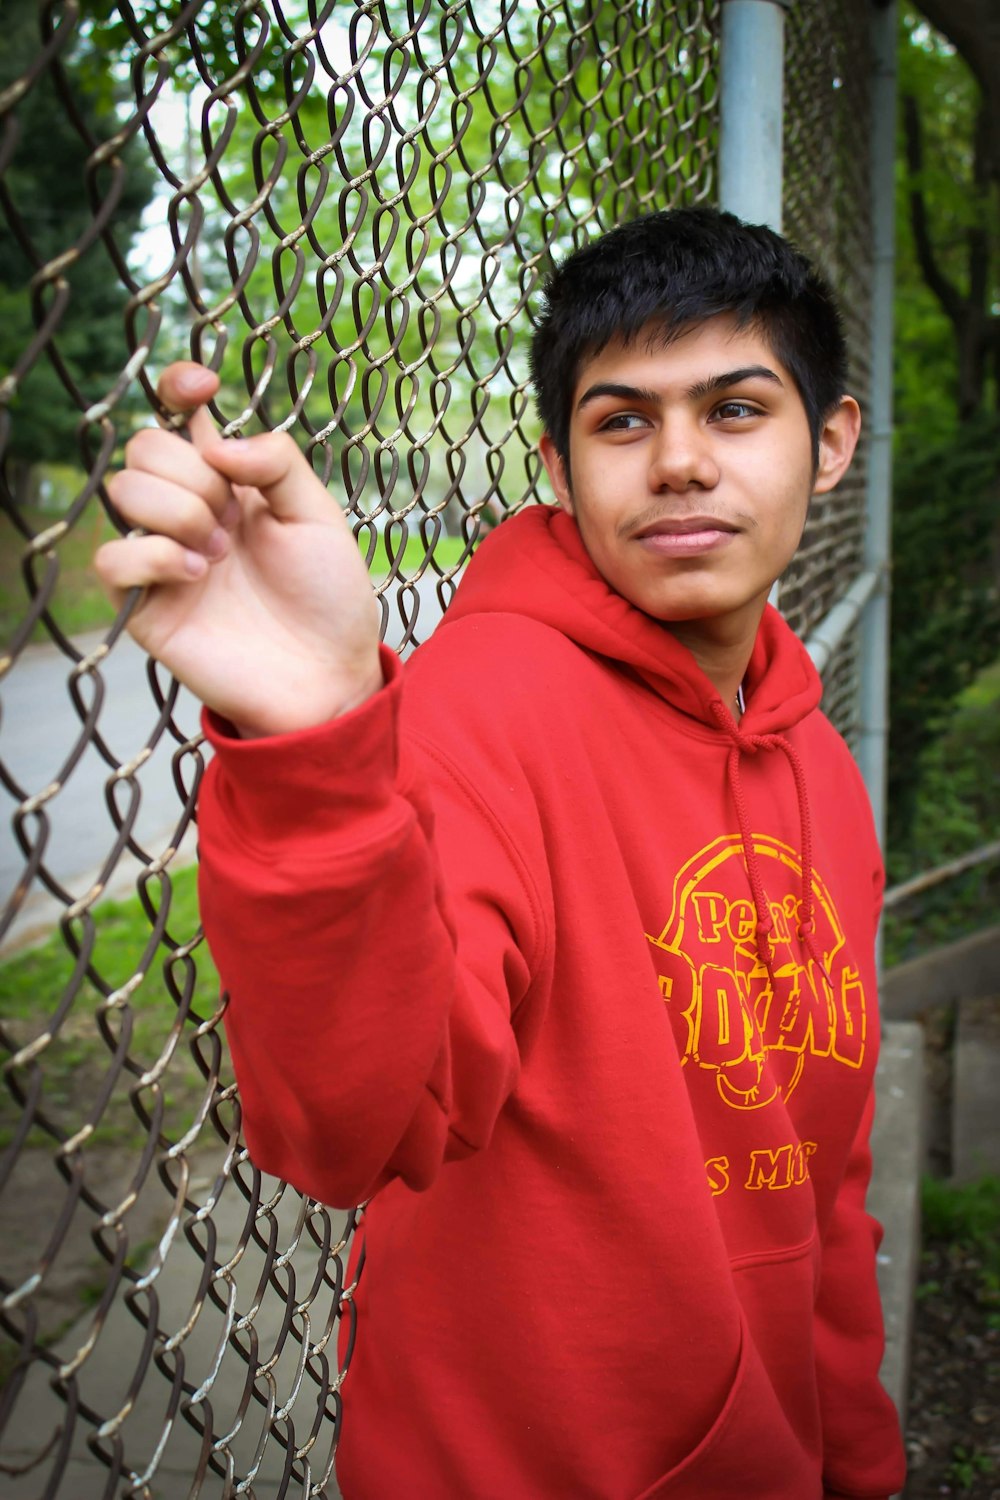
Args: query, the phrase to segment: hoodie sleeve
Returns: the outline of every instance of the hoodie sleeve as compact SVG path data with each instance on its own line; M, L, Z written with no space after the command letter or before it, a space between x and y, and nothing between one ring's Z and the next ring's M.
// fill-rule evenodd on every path
M875 1255L882 1236L881 1226L864 1210L871 1169L869 1138L874 1111L874 1095L872 1091L850 1156L836 1205L824 1238L822 1274L815 1313L815 1346L824 1439L824 1500L884 1500L903 1488L905 1464L897 1412L878 1377L885 1341L875 1270Z
M399 753L400 666L394 655L383 653L386 687L358 709L320 728L260 741L238 741L208 715L205 729L215 750L200 796L201 902L206 935L228 995L226 1028L242 1103L246 1137L255 1163L324 1202L343 1207L365 1200L394 1176L416 1190L430 1186L444 1162L482 1148L519 1075L520 1055L512 1017L543 970L551 928L517 842L532 837L530 812L517 828L502 813L509 786L489 786L505 769L489 761L473 786L443 759L421 754L418 767Z

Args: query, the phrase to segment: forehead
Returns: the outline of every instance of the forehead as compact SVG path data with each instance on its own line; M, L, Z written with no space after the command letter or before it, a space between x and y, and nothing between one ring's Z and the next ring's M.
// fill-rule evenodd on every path
M657 388L684 387L730 371L760 365L772 370L790 391L796 388L792 377L775 352L765 332L756 324L740 326L734 315L726 313L674 330L652 322L630 337L615 337L598 351L584 356L578 368L573 396L574 405L586 389L597 380Z

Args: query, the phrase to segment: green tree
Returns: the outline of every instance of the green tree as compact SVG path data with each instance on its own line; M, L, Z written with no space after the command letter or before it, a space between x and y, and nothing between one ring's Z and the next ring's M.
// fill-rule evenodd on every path
M7 411L0 410L0 431L8 502L27 499L32 464L79 458L78 428L81 410L109 393L127 357L123 320L126 294L120 272L152 187L152 176L135 147L122 149L103 166L87 167L97 144L111 140L120 131L113 95L85 34L74 36L15 102L8 117L5 144L13 143L0 182L0 370L17 373ZM43 48L42 9L32 0L8 0L4 7L4 44L0 52L0 94L28 73ZM109 247L94 231L94 224L109 209L108 233L117 248L119 268L109 259ZM58 257L66 257L56 278L42 277L32 292L32 279ZM45 328L34 357L27 352Z
M922 785L926 751L947 726L953 703L979 670L994 661L1000 651L1000 595L997 588L998 473L1000 469L1000 433L993 419L982 417L963 426L961 442L952 434L911 440L897 455L894 501L894 568L891 660L891 716L889 770L890 847L901 850L911 841L915 803Z
M899 66L902 103L899 153L896 405L897 443L893 536L893 603L890 674L889 840L896 852L909 846L927 751L945 727L956 698L974 675L1000 653L1000 597L997 582L1000 535L1000 427L996 415L1000 277L1000 216L989 121L993 105L962 55L916 11L902 10Z
M952 397L960 421L971 419L995 396L1000 360L1000 198L1000 173L995 162L991 118L995 105L951 44L913 11L903 10L900 67L905 214L901 234L903 288L910 292L919 280L923 297L931 296L950 331L954 352L948 370Z

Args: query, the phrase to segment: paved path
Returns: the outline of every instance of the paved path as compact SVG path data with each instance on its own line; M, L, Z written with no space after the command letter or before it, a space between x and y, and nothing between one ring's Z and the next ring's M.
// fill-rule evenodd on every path
M252 1333L241 1333L244 1346L253 1338L259 1361L275 1361L270 1371L278 1406L294 1397L291 1412L300 1441L316 1419L316 1388L308 1377L298 1386L298 1341L285 1330L286 1302L271 1286L261 1295L260 1281L265 1262L257 1242L247 1242L247 1203L230 1178L211 1213L214 1261L230 1268L215 1284L218 1301L198 1297L203 1265L182 1233L175 1234L149 1293L136 1296L137 1312L153 1315L161 1328L172 1331L190 1327L182 1345L185 1378L197 1386L208 1381L200 1417L210 1410L216 1434L238 1428L231 1452L246 1473L264 1428L264 1407L252 1399L245 1409L247 1365L228 1342L227 1300L238 1318L252 1313ZM126 1464L140 1473L157 1458L151 1493L159 1500L178 1500L189 1495L199 1463L200 1441L183 1417L168 1423L171 1383L154 1366L148 1368L132 1403L128 1389L145 1358L143 1326L118 1293L101 1327L99 1310L93 1307L60 1335L57 1352L68 1358L98 1336L77 1377L80 1397L104 1413L119 1413ZM52 1441L67 1419L65 1404L51 1389L51 1370L36 1362L19 1394L15 1419L5 1430L0 1458L9 1471L26 1470L20 1477L3 1477L2 1500L37 1500L46 1479L60 1466L59 1500L105 1500L109 1473L86 1445L91 1426L84 1416L74 1423L63 1468ZM281 1486L284 1453L273 1436L267 1442L252 1493L260 1500L302 1494L300 1485ZM300 1199L288 1190L273 1217L257 1222L264 1243L273 1231L278 1247L291 1247ZM301 1294L308 1292L317 1268L314 1248L304 1232L289 1270L274 1272L280 1284L291 1282ZM330 1291L323 1286L310 1308L311 1323L299 1315L296 1328L317 1339L330 1312ZM203 1204L219 1161L206 1154L207 1176L192 1179L188 1191ZM138 1233L151 1233L154 1243L164 1228L169 1201L159 1190L160 1215L149 1215ZM322 1422L312 1460L320 1473L327 1460L333 1431ZM203 1500L217 1500L232 1493L218 1476L209 1475L199 1493ZM334 1239L342 1232L344 1215L331 1211ZM329 1500L340 1500L334 1478L323 1489ZM134 1209L125 1218L131 1241L136 1233ZM267 1178L263 1202L278 1184ZM155 1199L159 1183L151 1183L145 1199ZM152 1266L153 1253L134 1252Z
M28 796L43 791L59 774L82 729L69 690L72 663L55 647L46 645L27 650L1 685L3 717L0 723L0 754L8 774ZM50 827L45 857L48 868L75 896L85 894L116 838L116 829L104 795L111 769L92 744L88 745L58 793L45 805ZM141 751L158 717L147 676L145 655L127 638L120 639L99 669L105 690L97 725L110 752L123 764ZM181 806L170 765L178 742L166 733L135 777L142 791L135 834L143 849L158 853L169 845ZM24 869L26 859L16 839L12 820L19 801L6 789L0 790L0 898L5 906ZM38 925L50 925L62 909L37 882L7 940L14 942ZM198 706L189 694L180 696L174 717L181 734L192 737L198 730ZM115 886L132 887L141 864L127 854L120 860ZM102 639L99 633L81 638L78 646L91 651ZM30 837L39 836L32 819Z
M0 725L0 754L7 772L24 792L36 795L57 779L82 730L70 693L71 663L53 645L28 649L0 687L3 715ZM83 895L93 883L116 838L115 824L106 802L106 787L112 770L93 745L88 745L56 795L46 803L49 831L44 860L52 873L75 896ZM105 690L97 725L110 753L122 764L140 754L159 716L147 676L145 655L128 638L121 638L99 669ZM170 846L182 805L173 779L172 760L179 741L165 733L135 776L142 793L134 830L138 842L149 854L158 854ZM17 841L12 820L19 801L6 789L0 790L0 900L5 906L24 870L26 858ZM4 944L8 947L53 924L63 907L36 881ZM181 693L173 716L180 735L190 737L198 732L198 705L188 693ZM116 895L132 889L141 863L126 852L120 860L107 890ZM78 647L91 651L102 639L100 633L81 638ZM193 853L193 837L186 839L183 856ZM30 819L30 838L38 838L37 825Z

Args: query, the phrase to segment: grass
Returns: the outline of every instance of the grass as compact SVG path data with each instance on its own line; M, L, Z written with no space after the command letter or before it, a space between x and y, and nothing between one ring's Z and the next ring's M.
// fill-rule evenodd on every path
M153 1132L161 1144L179 1140L196 1120L210 1086L188 1043L195 1035L194 1021L211 1018L218 1008L219 981L204 944L175 957L171 944L192 944L199 930L195 868L189 867L172 876L164 937L147 961L147 972L124 1003L107 1009L104 994L132 980L150 945L152 922L140 898L103 902L93 910L95 936L90 962L94 978L82 974L60 930L39 945L0 961L0 1014L9 1049L23 1048L51 1030L53 1039L29 1062L11 1071L0 1097L0 1147L10 1146L22 1121L22 1105L14 1088L29 1090L40 1077L41 1090L24 1146L52 1152L54 1140L66 1140L90 1120L96 1125L86 1147L127 1153L134 1166L151 1130L141 1112L159 1120ZM36 1336L42 1346L54 1345L82 1311L103 1296L108 1268L97 1258L77 1289L78 1305ZM0 1335L0 1388L6 1383L21 1357L17 1344ZM115 1066L116 1040L124 1039L126 1060L103 1107L101 1100ZM128 1263L142 1271L155 1242L147 1239L131 1248ZM169 1055L162 1080L140 1085L141 1074ZM220 1027L218 1069L227 1084L231 1076ZM155 919L166 892L155 882L149 884ZM71 995L71 1004L60 1016L62 996ZM179 1020L178 991L188 1018ZM13 1181L16 1208L18 1167L15 1163ZM83 924L75 923L73 930L82 939Z
M967 1184L959 1185L943 1179L927 1176L922 1184L922 1222L926 1238L956 1242L976 1250L984 1256L986 1269L1000 1273L1000 1179L987 1176Z
M93 508L55 545L60 570L50 602L51 613L60 629L69 636L109 625L116 615L89 563L96 547L116 534L110 522L95 501ZM10 642L31 604L31 597L22 573L21 560L27 545L25 538L5 513L0 513L0 647ZM61 518L61 511L29 506L22 510L23 519L36 536L52 526ZM43 623L37 622L32 632L31 640L48 640L49 634ZM35 577L40 584L47 574L43 556L35 566Z
M995 1462L991 1455L956 1444L952 1451L952 1461L948 1473L949 1482L957 1485L962 1489L968 1490L972 1487L977 1477L992 1474L995 1468Z
M442 571L456 566L461 560L466 547L465 541L461 537L441 536L434 547L433 560ZM399 570L412 577L423 561L425 549L419 534L410 534L402 558L398 563ZM374 578L383 577L391 571L384 534L379 536L374 556L369 570ZM359 535L358 543L363 557L367 555L367 540Z
M960 1247L974 1258L981 1302L988 1310L989 1327L1000 1328L1000 1179L990 1175L963 1185L928 1176L922 1184L922 1232L925 1245L935 1242ZM920 1292L927 1297L935 1288L929 1281Z
M43 1088L38 1108L53 1129L32 1125L27 1145L51 1144L52 1133L65 1139L95 1115L97 1144L134 1143L147 1129L129 1098L132 1091L138 1106L152 1112L161 1096L166 1110L160 1133L176 1139L191 1123L208 1086L187 1042L194 1032L191 1022L179 1022L179 1008L198 1020L211 1018L218 1006L218 979L204 943L174 958L172 944L190 944L198 934L196 871L190 867L172 877L165 937L148 961L147 971L129 995L108 1008L103 991L119 990L133 979L150 942L151 922L139 898L100 904L93 912L96 935L90 961L93 978L82 972L59 930L40 945L0 962L0 1013L13 1048L24 1048L51 1029L52 1038L37 1055ZM0 1096L0 1145L9 1145L20 1119L22 1106L11 1090ZM172 1045L174 1049L160 1081L137 1087L140 1078ZM117 1056L125 1058L104 1109L98 1103ZM13 1072L23 1089L31 1087L32 1065L29 1061ZM164 899L155 880L150 887L156 903ZM61 1007L65 995L73 997L64 1013ZM84 928L77 922L73 929L82 939Z

